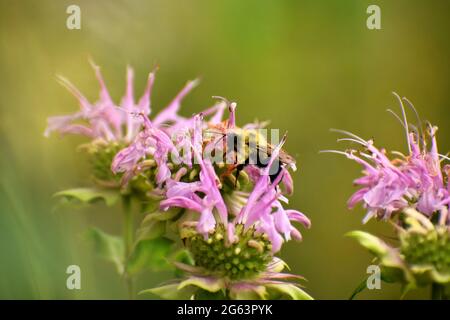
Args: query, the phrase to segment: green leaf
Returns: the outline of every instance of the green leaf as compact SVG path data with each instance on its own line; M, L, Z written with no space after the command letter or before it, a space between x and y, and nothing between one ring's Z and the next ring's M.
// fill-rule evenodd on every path
M172 208L165 211L155 211L147 214L144 220L158 220L163 221L170 220L178 216L183 210L179 208Z
M417 279L418 284L422 285L426 285L434 282L440 284L446 284L450 283L450 274L446 273L442 273L437 270L433 265L412 265L410 268L415 275Z
M381 280L387 283L392 283L401 282L405 280L403 270L395 267L393 268L389 267L381 266Z
M169 300L187 300L191 298L194 293L196 289L192 287L183 288L182 290L178 289L179 283L171 284L162 286L155 288L147 289L138 293L141 294L146 294L150 293L156 295L161 298Z
M389 247L381 239L366 232L360 231L353 231L346 234L346 236L350 237L354 239L360 243L364 247L370 251L371 253L380 258L386 255L389 249Z
M141 213L145 214L150 212L154 212L158 211L159 207L160 200L156 200L148 198L141 202L141 210L140 208Z
M383 266L402 269L405 269L404 265L397 251L393 248L392 248L383 241L377 237L370 234L366 232L360 231L351 231L345 235L355 239L361 245L370 251L374 255L378 258Z
M100 230L95 228L91 228L86 232L86 237L93 246L96 253L103 258L114 263L119 274L122 274L124 270L123 260L124 254L124 247L123 240L119 237L110 235Z
M195 263L195 262L190 252L186 249L178 249L172 256L172 260L178 262L189 265L193 266Z
M262 285L252 285L254 286L250 286L248 289L238 288L236 289L232 287L229 292L229 295L231 299L236 300L266 300L268 297L268 293L266 289L267 288Z
M99 201L103 200L107 206L113 206L119 200L120 196L119 192L116 190L103 189L91 188L75 188L61 191L54 194L54 197L58 197L63 198L66 202L73 203L90 204Z
M220 278L208 277L192 276L187 279L181 282L179 285L178 289L182 289L188 286L195 286L210 292L216 292L220 290L225 287L225 284L223 279Z
M389 268L381 266L381 279L383 282L390 283L403 282L404 280L403 270L396 268ZM367 288L367 281L368 277L366 277L357 287L353 292L349 299L349 300L353 300L356 296Z
M170 232L168 232L167 221L177 216L181 212L177 207L176 210L169 210L166 212L154 212L146 214L137 232L137 236L136 237L137 241L155 239L161 237L165 235L167 238L171 238L170 236Z
M285 296L289 297L293 300L313 300L313 298L297 286L293 284L285 283L278 283L276 284L267 284L266 287L274 290L280 293Z
M189 251L185 249L178 249L173 253L169 259L171 261L182 263L188 265L193 266L195 263L193 258ZM184 272L185 271L178 269L180 268L176 268L175 271L175 276L179 278L183 276Z
M227 298L222 290L215 292L211 292L206 290L200 289L198 289L195 293L194 299L197 300L226 300L226 298Z
M166 228L166 224L164 221L152 220L147 220L143 219L145 220L141 223L141 225L137 231L137 237L136 235L137 242L144 240L151 240L162 237L165 233Z
M130 256L128 260L127 267L127 272L129 275L133 275L146 268L149 268L153 270L159 270L168 268L172 268L166 258L168 254L171 249L173 242L167 238L159 237L161 238L143 240L138 242L135 246L133 251Z
M364 247L374 254L378 260L380 265L383 269L385 282L394 281L407 281L411 286L415 286L415 278L405 265L397 250L391 247L377 237L362 231L352 231L346 235L355 239ZM396 268L399 271L395 271Z

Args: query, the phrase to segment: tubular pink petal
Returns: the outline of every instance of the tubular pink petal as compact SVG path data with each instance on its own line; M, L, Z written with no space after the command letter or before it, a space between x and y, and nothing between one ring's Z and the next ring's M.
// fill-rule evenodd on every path
M290 220L298 222L305 226L306 228L310 228L311 224L311 222L309 218L307 218L307 216L300 212L296 210L289 209L285 211Z
M155 77L156 70L153 70L148 76L147 84L144 92L138 103L138 106L142 113L146 114L146 115L150 114L151 110L151 96L153 85L154 85Z
M132 68L128 66L127 68L126 87L125 95L122 100L123 108L129 111L133 111L132 109L134 105L133 81L134 79L134 72Z
M182 101L189 92L198 85L199 80L194 80L188 82L185 86L169 104L166 108L159 113L154 120L155 125L159 125L168 121L173 121L178 119L177 114L180 108Z
M91 59L90 63L96 75L96 77L100 85L100 100L108 104L113 104L112 100L110 96L106 86L102 75L99 66L95 64Z
M196 212L201 212L203 211L203 207L197 202L188 198L180 196L177 196L161 201L160 204L161 209L166 210L171 207L178 207L187 209L192 210Z
M197 231L201 234L206 238L208 237L209 232L213 231L215 227L216 223L213 213L207 208L206 208L201 211L201 215L197 225Z
M60 76L58 76L58 82L62 85L71 93L76 97L80 104L80 105L82 112L87 112L91 110L92 106L82 93L68 80L64 77Z

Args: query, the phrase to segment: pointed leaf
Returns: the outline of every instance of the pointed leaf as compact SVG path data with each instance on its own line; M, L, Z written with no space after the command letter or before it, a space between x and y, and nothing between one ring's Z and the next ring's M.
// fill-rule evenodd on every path
M149 268L153 270L159 270L172 268L171 267L167 260L167 256L172 246L173 242L166 238L161 237L159 238L139 241L135 246L133 251L128 260L127 267L127 273L131 275L137 273L145 268Z
M346 235L358 241L361 245L367 249L379 259L382 265L389 267L404 269L403 263L396 249L392 248L383 241L377 237L370 234L366 232L360 231L352 231Z
M225 287L224 280L219 278L209 277L192 276L187 279L181 282L179 285L178 289L180 289L184 288L188 286L195 286L208 291L211 292L216 292L220 290Z
M182 210L179 208L171 208L166 211L155 211L147 214L144 220L158 220L163 221L170 220L176 217L180 214Z
M423 285L429 284L431 283L446 284L450 283L450 274L446 273L439 272L433 265L414 265L410 267L410 268L417 278L419 283Z
M399 275L403 274L403 280L414 285L415 281L414 277L405 265L397 249L391 247L377 237L362 231L352 231L346 235L355 239L364 247L374 254L379 261L380 266L384 269L384 276L387 281L399 281ZM391 269L397 269L403 273L396 272Z
M162 237L164 235L166 228L166 223L163 221L154 220L146 221L144 220L141 224L141 225L137 231L137 235L136 237L138 242L144 240L150 240Z
M395 268L391 268L383 267L382 265L381 276L381 280L387 283L392 283L399 282L403 281L404 277L403 272L401 269ZM349 300L353 300L356 296L367 288L367 281L368 277L366 277L357 287L352 294L349 299Z
M286 283L278 283L276 284L266 284L266 288L267 287L276 291L280 293L285 296L289 297L293 300L313 300L313 298L301 289L295 285L294 284Z
M114 263L119 274L122 274L124 270L123 262L124 252L124 247L122 239L119 237L110 235L96 228L92 228L87 231L86 236L87 240L92 244L96 253L103 258Z
M71 203L91 204L92 203L103 200L107 206L113 206L119 200L120 196L119 192L116 190L105 189L89 188L76 188L72 189L61 191L54 194L54 197L60 197L65 201Z
M186 249L180 249L174 253L173 256L173 261L189 265L193 266L195 263L195 262L190 252Z
M231 299L238 300L266 300L268 297L268 293L265 286L264 285L248 284L244 284L246 285L237 286L233 286L230 288L229 295Z
M192 287L183 288L182 290L178 289L179 283L170 284L158 287L144 290L138 293L141 294L145 294L150 293L158 296L164 299L171 300L187 300L191 298L194 293L196 289Z
M180 263L191 266L194 266L194 260L192 256L187 249L180 249L173 253L169 259L169 260L174 262L176 263ZM175 276L178 277L182 277L184 273L184 271L176 267L175 272Z
M380 258L385 255L386 255L389 249L387 245L381 239L366 232L360 231L353 231L346 234L346 236L350 237L354 239L360 243L364 247L370 251L371 253Z
M381 266L381 280L387 283L392 283L401 282L405 280L403 270L396 267L392 268L391 267Z

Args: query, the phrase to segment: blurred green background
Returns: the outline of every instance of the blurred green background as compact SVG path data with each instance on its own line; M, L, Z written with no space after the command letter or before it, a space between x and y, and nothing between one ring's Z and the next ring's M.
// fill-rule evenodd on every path
M59 190L85 185L89 176L85 156L75 149L84 139L72 136L60 139L54 134L49 140L43 137L47 116L77 111L77 101L54 80L57 73L66 76L92 100L97 99L98 87L87 57L91 57L101 66L112 95L117 101L124 92L125 68L128 63L136 69L136 95L142 92L147 74L156 63L160 65L153 96L155 111L165 105L187 80L200 76L203 82L185 101L182 113L189 115L211 104L211 95L221 95L238 102L238 122L242 124L256 118L272 120L270 127L290 132L286 149L297 157L300 166L294 177L297 189L290 205L306 213L312 219L312 229L303 231L303 243L291 242L283 248L282 255L294 272L307 277L307 291L317 299L346 299L364 276L371 257L353 241L343 236L348 231L360 228L382 235L390 235L390 229L383 223L372 222L361 227L362 207L349 212L345 203L354 190L351 182L361 170L357 165L335 155L318 154L318 150L338 147L329 128L345 128L367 138L374 137L379 145L399 150L406 148L400 125L385 111L387 107L398 108L391 91L396 91L413 101L424 119L428 119L440 127L439 142L442 154L448 151L450 142L448 123L450 112L449 43L448 38L450 1L440 1L313 1L206 1L2 1L0 5L0 117L1 168L0 211L0 298L61 299L86 299L126 298L125 284L116 277L113 267L93 255L80 236L89 225L96 225L111 233L120 233L121 213L99 204L89 208L56 210L52 194ZM382 30L372 31L366 28L366 9L369 4L379 4L382 14ZM66 266L78 264L82 271L82 290L66 290ZM67 30L66 25L66 7L77 3L81 8L82 30ZM399 286L383 284L383 290L366 291L360 298L399 298ZM141 276L136 287L143 290L159 283L168 275L156 273ZM430 293L420 290L409 294L407 298L425 298Z

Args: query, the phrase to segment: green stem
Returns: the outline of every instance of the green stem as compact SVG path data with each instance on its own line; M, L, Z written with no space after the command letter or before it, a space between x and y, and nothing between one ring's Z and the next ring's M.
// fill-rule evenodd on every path
M124 225L123 229L124 229L123 235L125 250L125 275L124 273L128 294L130 300L134 298L133 285L133 280L131 276L127 274L127 267L129 258L133 248L133 241L134 229L133 216L131 208L131 198L128 196L124 196L122 197L124 216Z
M436 283L432 283L431 292L431 296L432 300L444 300L445 298L445 288L443 285Z

